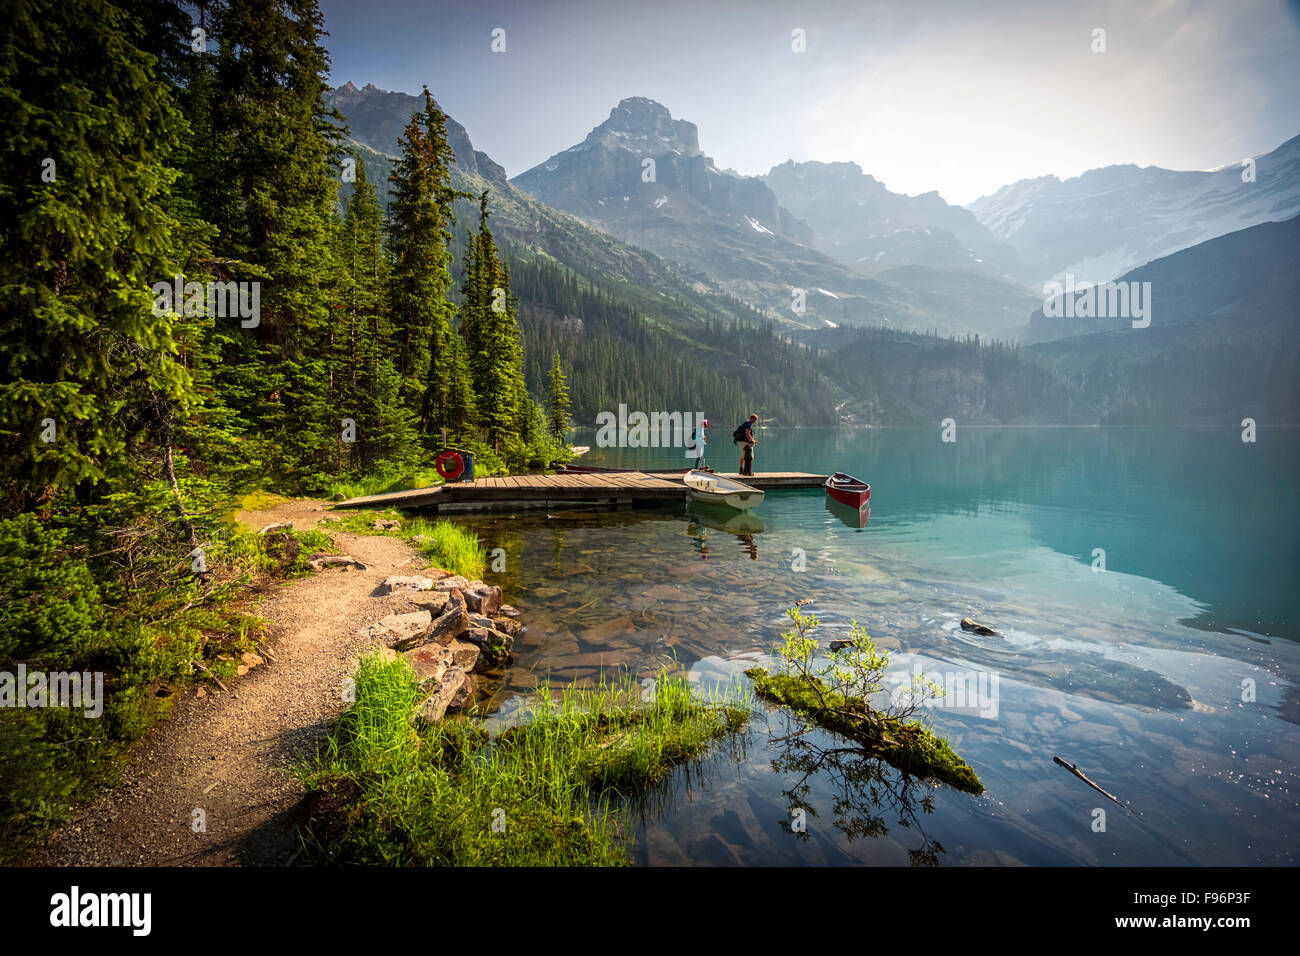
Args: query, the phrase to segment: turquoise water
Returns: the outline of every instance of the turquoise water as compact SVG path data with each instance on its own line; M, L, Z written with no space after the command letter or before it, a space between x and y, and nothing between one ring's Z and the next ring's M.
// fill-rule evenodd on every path
M1266 429L1249 445L1234 430L963 429L950 445L934 430L764 430L755 470L849 471L873 484L869 521L829 509L821 491L772 492L746 520L674 506L623 513L490 516L473 519L486 545L506 549L507 570L497 576L530 625L494 698L505 713L539 681L592 680L602 667L626 666L645 675L676 661L705 687L744 683L738 672L762 660L795 600L810 599L828 640L858 620L891 653L893 678L919 670L949 687L948 698L927 717L977 771L989 791L982 797L925 788L886 770L830 759L813 769L806 753L773 739L789 732L781 714L759 706L749 736L674 779L646 806L634 853L640 863L1287 864L1296 863L1300 647L1296 481L1300 433ZM593 433L577 435L592 464L680 467L674 454L656 449L598 450ZM1058 754L1138 812L1116 806L1051 761ZM713 467L735 470L727 429L716 429ZM987 638L960 630L959 619L972 616L1001 633Z

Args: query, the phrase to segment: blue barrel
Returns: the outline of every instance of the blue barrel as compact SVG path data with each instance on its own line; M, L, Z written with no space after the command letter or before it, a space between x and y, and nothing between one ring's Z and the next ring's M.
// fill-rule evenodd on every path
M460 478L461 481L471 481L474 479L473 458L472 454L465 452L461 454L464 462L464 470Z

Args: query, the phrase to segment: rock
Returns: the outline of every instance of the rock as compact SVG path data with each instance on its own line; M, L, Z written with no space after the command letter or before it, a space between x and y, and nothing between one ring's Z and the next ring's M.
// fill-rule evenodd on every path
M590 643L600 644L606 642L611 636L636 630L633 620L629 615L621 615L614 618L604 621L585 630L582 638Z
M453 665L453 653L451 649L437 644L427 644L405 652L402 656L411 667L421 688L428 690L435 684L441 682L445 674Z
M474 671L480 660L481 654L478 646L470 642L453 639L450 644L445 646L451 651L453 664L460 667L467 673Z
M434 723L443 717L448 708L460 708L472 697L473 686L471 678L460 667L450 666L445 672L427 697L418 704L412 717L427 723Z
M465 706L473 697L474 685L472 677L461 668L452 666L444 677L443 684L451 684L456 685L460 681L448 704L448 709L459 709Z
M430 591L426 592L410 591L405 596L407 605L415 609L427 611L434 618L442 614L449 604L449 592Z
M857 642L854 640L832 640L829 645L829 650L832 652L836 652L846 648L856 646Z
M644 591L642 596L653 601L680 601L683 597L683 593L679 587L663 584L659 584Z
M395 647L399 644L424 633L433 621L433 613L429 610L419 610L406 613L388 615L373 624L361 629L357 635L363 638L376 638L389 647Z
M513 638L518 636L524 629L524 626L517 622L507 617L497 616L490 619L493 628Z
M508 604L502 604L500 608L500 614L511 618L515 618L519 617L521 613L519 610Z
M198 687L196 691L196 697L202 698L207 696L207 690L202 687Z
M386 646L381 646L376 652L382 661L386 663L396 660L399 655L395 650Z
M998 632L987 626L968 618L961 619L961 628L966 631L972 632L986 636L998 636Z
M347 497L341 493L335 493L330 500L335 502L339 502L347 500Z
M454 589L462 591L469 587L469 583L463 576L457 575L451 575L439 581L437 585L437 590L445 590L449 591Z
M308 564L311 569L318 572L329 566L342 566L347 570L354 567L364 571L369 569L366 564L347 555L333 555L315 554L308 559Z
M449 609L431 623L427 629L398 644L392 645L401 650L424 644L433 644L447 645L467 632L471 627L468 615L463 608L449 608Z
M382 531L387 530L399 530L401 526L400 521L385 519L376 519L372 525L372 530Z
M431 540L429 536L424 534L417 534L410 539L410 542L417 547L425 545Z
M260 656L252 652L244 652L241 656L241 662L251 669L265 662Z
M513 639L508 635L489 627L475 626L470 626L461 639L470 641L481 647L504 647L508 649L513 643Z
M499 586L485 586L466 590L464 594L469 610L478 612L485 615L490 615L498 613L502 605L502 592Z
M434 583L432 578L420 576L405 576L393 575L385 579L380 586L380 594L390 594L399 589L406 588L422 591L432 590Z
M453 589L442 593L446 593L448 597L447 602L447 608L453 608L468 609L467 602L462 591L457 589Z
M294 530L292 522L278 522L266 526L260 529L259 535L266 535L273 532L290 531Z

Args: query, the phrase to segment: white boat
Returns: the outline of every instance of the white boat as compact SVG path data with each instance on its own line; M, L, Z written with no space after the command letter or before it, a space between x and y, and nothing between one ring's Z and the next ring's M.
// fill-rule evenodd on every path
M761 503L764 497L763 491L744 484L739 481L716 474L692 469L684 475L684 480L689 489L691 497L702 502L723 505L741 511L750 509Z

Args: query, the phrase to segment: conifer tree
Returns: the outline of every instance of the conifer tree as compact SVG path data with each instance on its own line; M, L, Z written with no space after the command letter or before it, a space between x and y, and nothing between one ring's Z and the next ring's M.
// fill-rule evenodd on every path
M459 194L451 185L449 165L456 160L446 137L446 117L425 88L425 111L413 115L399 144L402 154L391 175L389 242L394 259L391 287L391 312L395 338L396 367L402 382L404 401L420 412L422 425L428 435L456 422L450 421L454 355L450 339L454 307L447 297L452 285L449 246L453 222L452 205Z
M570 426L570 401L567 381L561 365L559 352L556 348L553 357L553 361L549 375L546 406L548 427L554 437L563 441Z
M177 359L174 316L153 316L150 287L173 272L178 252L166 199L175 175L166 160L188 130L158 72L158 60L134 44L145 42L139 21L102 0L74 4L33 0L8 13L0 54L0 89L6 90L0 164L8 173L0 195L0 290L0 470L4 513L47 507L72 489L85 501L95 483L130 473L129 449L156 442L190 401L190 380Z
M464 262L462 330L468 353L468 361L479 412L479 419L489 442L499 452L504 445L508 457L515 457L531 436L535 412L524 382L522 349L516 314L518 303L510 288L509 271L500 256L488 223L488 192L480 194L480 218L477 232L471 235Z
M314 0L226 0L212 8L210 32L216 43L210 129L220 151L218 177L228 189L208 212L219 231L213 249L218 259L247 264L248 270L235 278L259 282L260 314L254 327L218 320L212 329L220 350L220 386L229 404L238 411L249 449L277 465L276 474L310 476L333 469L342 415L329 385L335 373L332 362L331 283L338 270L333 257L338 148L343 129L326 121L340 118L323 104L329 60L321 41L323 20Z

